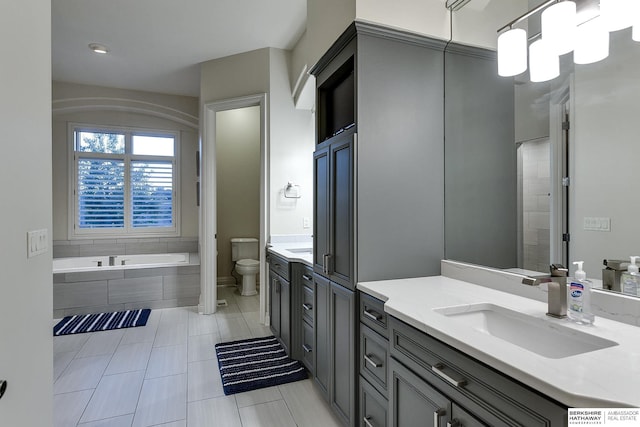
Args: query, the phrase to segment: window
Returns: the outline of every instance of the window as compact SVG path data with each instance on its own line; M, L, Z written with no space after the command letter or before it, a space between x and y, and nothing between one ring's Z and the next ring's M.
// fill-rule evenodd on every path
M176 156L178 144L178 134L145 130L117 129L106 129L75 125L71 127L73 160L73 176L72 195L74 216L71 237L103 236L120 237L136 235L174 236L179 234L177 208L177 165Z

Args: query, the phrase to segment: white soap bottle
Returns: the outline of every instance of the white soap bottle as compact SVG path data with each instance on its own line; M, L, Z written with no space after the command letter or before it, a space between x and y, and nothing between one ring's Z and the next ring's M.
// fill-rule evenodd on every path
M571 280L569 289L568 302L568 315L570 319L578 323L587 324L592 324L595 317L591 311L591 282L586 279L586 274L583 268L583 261L578 261L573 263L573 264L578 266L574 276Z
M623 293L629 295L638 296L638 292L640 289L640 279L639 268L636 264L636 259L640 258L640 257L636 256L631 256L630 258L631 262L628 267L626 272L621 275L621 288Z

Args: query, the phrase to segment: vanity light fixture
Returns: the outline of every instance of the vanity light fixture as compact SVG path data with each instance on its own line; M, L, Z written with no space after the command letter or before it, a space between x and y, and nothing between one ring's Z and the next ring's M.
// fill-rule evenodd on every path
M633 15L631 12L634 8L638 0L600 0L600 15L603 20L603 24L607 31L618 31L630 27L633 23Z
M575 43L577 22L576 11L576 3L572 1L566 1L554 4L544 10L541 15L541 31L542 37L547 44L547 48L552 49L556 54L561 55L571 52L574 48Z
M551 47L548 41L543 38L535 41L529 46L530 78L531 82L544 82L558 77L560 73L560 64L559 57Z
M109 52L110 50L107 46L97 43L90 43L88 46L93 52L101 54L105 54Z
M588 64L597 62L606 58L609 54L609 33L606 29L602 17L600 16L585 23L578 27L577 42L574 53L574 63L579 64Z
M633 25L632 39L640 42L640 0L599 0L600 15L578 22L577 3L572 0L548 0L512 21L498 30L497 56L498 60L498 75L503 76L513 76L526 71L526 60L522 60L522 51L526 57L526 44L540 36L540 40L534 41L529 48L529 64L531 81L546 81L559 76L559 65L556 73L559 56L574 51L574 63L579 64L587 64L599 61L607 57L609 53L609 32L627 28ZM527 38L526 30L513 28L514 26L541 11L541 32ZM585 10L585 2L582 0L581 7Z
M498 49L497 61L498 63L498 74L501 76L513 76L523 73L527 68L527 32L523 29L515 28L500 34L497 41Z

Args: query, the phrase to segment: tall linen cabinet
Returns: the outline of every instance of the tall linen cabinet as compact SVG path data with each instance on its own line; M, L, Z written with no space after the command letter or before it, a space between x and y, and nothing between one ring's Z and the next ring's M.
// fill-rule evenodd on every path
M444 121L443 56L444 42L368 23L357 22L352 23L311 70L316 79L317 146L314 155L314 343L315 381L341 420L347 425L357 426L358 344L357 282L438 275L444 250Z

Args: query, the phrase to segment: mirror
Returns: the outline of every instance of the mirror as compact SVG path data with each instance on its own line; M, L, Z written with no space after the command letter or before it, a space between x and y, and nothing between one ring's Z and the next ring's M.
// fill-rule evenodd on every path
M603 259L628 261L629 255L640 255L639 224L640 202L632 192L640 180L640 120L637 114L640 97L640 42L633 42L630 28L610 33L610 56L597 63L573 66L571 53L562 57L560 76L547 83L530 83L528 71L512 79L497 76L495 60L490 51L470 53L452 43L445 51L445 258L504 269L515 268L547 273L549 263L560 262L569 266L571 275L575 270L572 261L583 260L589 278L599 287L603 277Z

